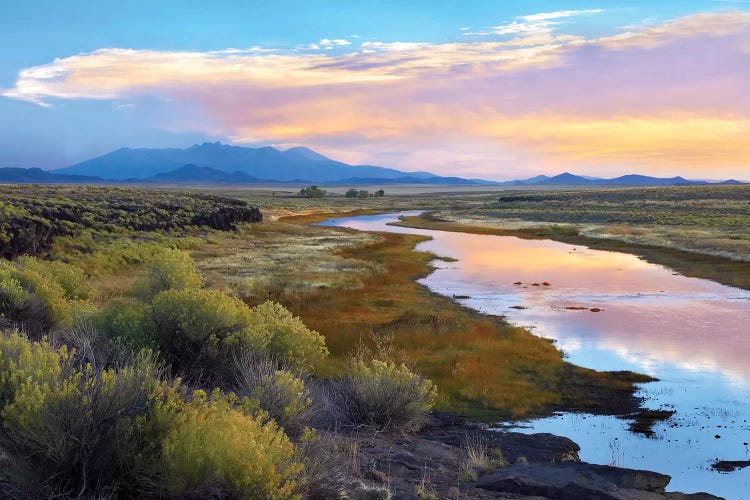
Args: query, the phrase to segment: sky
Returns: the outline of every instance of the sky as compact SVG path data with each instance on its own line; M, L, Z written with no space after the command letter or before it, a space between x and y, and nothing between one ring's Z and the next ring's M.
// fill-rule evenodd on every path
M247 146L308 147L340 161L499 180L565 172L608 177L630 173L697 178L750 178L750 0L655 1L639 0L537 1L449 0L159 1L3 0L0 4L0 166L59 168L124 147L185 147L208 140Z

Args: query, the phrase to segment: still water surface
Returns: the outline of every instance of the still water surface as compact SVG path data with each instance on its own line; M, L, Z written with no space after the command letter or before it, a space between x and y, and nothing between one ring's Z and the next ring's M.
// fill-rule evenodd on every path
M653 438L628 432L628 422L612 417L567 413L525 422L515 430L528 433L549 432L571 438L581 446L581 458L589 462L652 470L673 476L669 489L689 492L704 491L733 499L750 499L750 467L725 474L710 470L712 460L750 460L750 292L706 280L682 276L667 268L646 262L630 254L602 251L546 240L525 240L514 237L478 235L388 226L402 215L413 215L418 212L332 219L321 224L370 231L383 231L427 235L433 239L419 244L417 249L459 260L455 262L434 261L435 271L419 282L441 295L471 297L458 300L464 305L486 313L506 316L509 322L532 329L536 335L553 339L571 363L600 370L631 370L655 376L661 381L643 385L639 393L648 408L674 410L678 412L668 421L656 424Z

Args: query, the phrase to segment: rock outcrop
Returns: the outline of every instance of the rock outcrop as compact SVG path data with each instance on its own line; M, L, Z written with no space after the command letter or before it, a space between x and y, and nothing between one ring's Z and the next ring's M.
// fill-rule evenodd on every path
M579 446L569 439L549 434L526 434L488 430L486 426L464 422L448 414L435 413L428 427L416 435L371 434L365 433L349 437L357 442L357 458L363 478L370 483L389 488L395 499L414 500L421 498L446 498L479 499L495 498L537 500L714 500L720 498L705 493L687 494L665 491L671 478L660 473L584 463L578 457ZM472 459L467 451L471 446L488 458L486 463Z

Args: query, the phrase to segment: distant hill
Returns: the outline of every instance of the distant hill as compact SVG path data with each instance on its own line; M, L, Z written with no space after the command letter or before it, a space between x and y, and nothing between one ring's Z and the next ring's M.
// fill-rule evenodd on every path
M156 174L145 179L130 179L130 181L139 182L170 183L220 184L235 184L256 183L259 179L242 172L233 172L229 173L208 167L200 167L195 165L189 164L169 172Z
M82 183L95 184L108 182L99 177L89 176L57 174L37 168L20 168L6 167L0 169L0 183L54 183L58 184L71 183Z
M571 185L592 186L676 186L699 185L706 185L710 183L704 181L699 181L689 180L679 176L670 178L661 178L635 174L625 175L616 178L608 179L585 177L566 172L531 184L537 186ZM730 183L728 180L724 183Z
M227 145L217 142L191 146L185 149L137 149L123 148L93 159L53 171L57 174L95 176L113 180L146 179L162 173L171 172L186 165L210 168L229 173L241 172L260 180L289 182L299 180L323 183L358 178L394 179L401 177L410 177L421 179L437 177L427 172L405 172L389 168L365 165L350 165L330 159L307 148L297 147L282 151L272 147L253 148Z

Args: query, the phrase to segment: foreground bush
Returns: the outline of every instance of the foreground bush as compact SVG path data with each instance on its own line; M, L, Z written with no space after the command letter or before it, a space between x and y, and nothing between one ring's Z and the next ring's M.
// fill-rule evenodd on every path
M97 329L114 344L135 352L143 348L153 349L158 347L154 339L154 328L152 318L152 306L139 301L130 299L113 299L97 314L92 315L92 320Z
M411 371L403 364L374 360L370 362L359 361L352 363L346 376L338 381L330 391L338 414L337 418L341 419L343 424L352 426L365 425L382 430L399 429L409 431L415 431L422 427L425 418L434 405L438 391L432 382Z
M197 391L195 401L185 407L163 442L162 460L165 485L175 495L202 497L211 496L256 499L283 499L298 498L299 478L303 470L303 465L297 461L294 446L273 421L265 421L262 416L249 415L232 407L231 399L220 397L207 401L204 393Z
M0 338L0 396L2 427L0 431L0 452L3 478L25 497L90 496L110 493L134 482L132 458L122 452L130 448L134 418L146 411L149 396L156 381L155 368L149 357L143 356L128 366L117 369L95 370L89 365L82 368L74 365L72 357L65 348L55 352L48 344L31 342L17 332Z
M297 498L304 487L303 465L296 450L282 429L251 401L216 391L209 397L201 390L188 397L179 382L167 383L159 380L159 372L148 354L143 354L116 368L95 369L91 363L77 364L81 357L65 348L56 350L44 342L32 342L20 333L0 335L0 494L3 498L96 497L206 497L268 499ZM298 390L297 379L283 377L277 383Z
M172 289L179 290L191 288L200 288L202 284L202 279L196 270L193 261L187 253L179 250L165 249L155 255L152 260L148 263L145 275L138 280L134 287L136 294L145 300L150 300L161 292Z
M269 357L255 354L246 354L235 360L236 393L249 399L272 418L288 433L299 434L304 426L304 417L311 404L310 394L306 388L303 380L284 370L278 370L279 363Z
M84 300L89 298L90 291L90 287L87 281L86 273L79 267L59 261L40 260L32 257L24 256L19 258L18 263L23 269L36 272L45 276L51 279L59 285L63 290L65 298L69 300L79 299Z
M154 326L155 340L160 350L174 367L197 372L203 370L215 380L227 376L234 358L243 352L260 352L270 341L270 333L251 329L251 313L245 304L218 291L199 289L185 289L183 290L168 290L156 296L152 304L152 314Z
M152 316L155 342L172 365L183 370L204 371L217 382L230 377L234 359L248 353L268 353L279 363L299 372L309 370L328 354L322 336L306 328L304 324L280 305L272 303L263 304L251 310L241 301L216 290L194 289L187 288L182 290L168 290L157 295L152 302Z
M83 285L77 282L80 270L62 263L46 263L28 258L17 263L5 262L0 263L0 314L10 321L22 326L31 333L39 335L55 328L69 326L73 319L73 300L85 295Z
M328 351L325 345L325 338L317 332L307 328L300 318L296 317L280 304L269 301L252 308L252 329L257 332L266 332L270 335L267 348L271 356L276 359L282 364L298 372L308 373L328 355Z

